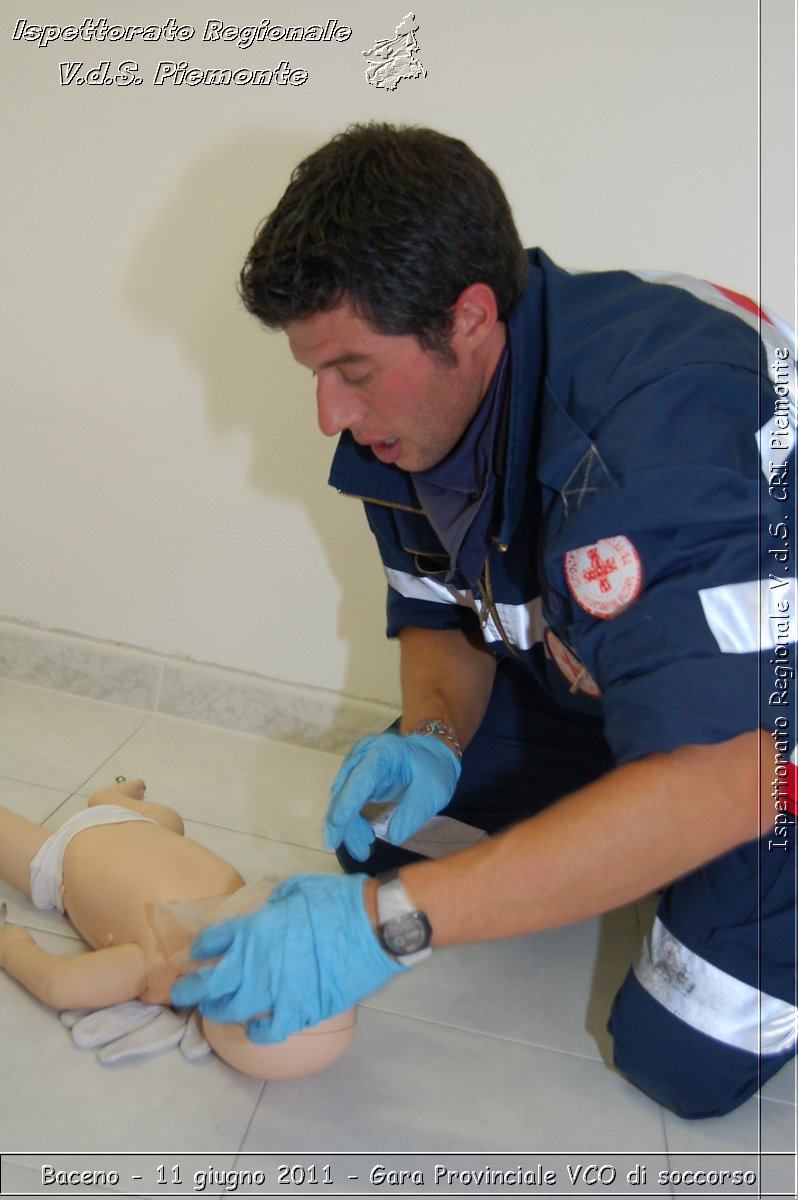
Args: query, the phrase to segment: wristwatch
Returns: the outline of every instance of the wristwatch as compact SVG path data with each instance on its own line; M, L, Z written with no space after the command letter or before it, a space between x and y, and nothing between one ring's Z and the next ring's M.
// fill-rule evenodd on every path
M432 928L426 914L417 910L410 899L399 877L398 870L393 870L377 876L376 902L378 923L376 933L383 948L405 966L414 965L431 955Z

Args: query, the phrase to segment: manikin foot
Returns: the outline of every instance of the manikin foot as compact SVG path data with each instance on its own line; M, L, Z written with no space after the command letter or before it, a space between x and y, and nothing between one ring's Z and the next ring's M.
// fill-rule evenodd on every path
M100 805L114 805L129 808L149 818L172 832L182 836L184 832L183 821L175 811L167 806L150 802L144 799L146 785L142 779L127 780L120 776L114 785L92 794L87 802L89 807Z
M94 793L88 801L89 806L113 803L120 795L138 801L142 800L145 794L146 786L142 779L126 780L120 776L113 786L106 788Z

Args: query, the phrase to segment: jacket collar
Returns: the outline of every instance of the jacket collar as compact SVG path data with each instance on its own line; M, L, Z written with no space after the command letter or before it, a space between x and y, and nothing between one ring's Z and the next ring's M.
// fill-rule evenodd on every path
M502 514L496 541L501 545L508 545L519 520L526 493L530 463L533 459L532 446L545 369L544 354L544 275L541 263L546 258L540 250L529 250L529 275L524 295L509 315L507 324L510 355L510 384L507 444L504 472Z
M341 435L332 462L328 483L339 491L363 500L423 512L412 484L412 476L391 464L382 464L368 447L358 445L347 429Z

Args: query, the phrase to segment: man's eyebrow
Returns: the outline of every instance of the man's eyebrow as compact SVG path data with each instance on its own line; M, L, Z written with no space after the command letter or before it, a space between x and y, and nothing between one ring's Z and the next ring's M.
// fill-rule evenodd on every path
M334 366L350 363L357 363L369 360L371 356L367 354L347 353L321 363L316 369L327 368Z

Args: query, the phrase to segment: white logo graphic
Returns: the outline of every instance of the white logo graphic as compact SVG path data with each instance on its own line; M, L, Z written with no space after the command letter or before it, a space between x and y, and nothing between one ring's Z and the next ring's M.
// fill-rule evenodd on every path
M373 86L393 91L403 79L413 79L426 76L427 72L417 56L419 48L415 34L419 27L414 13L409 12L395 30L395 37L386 39L378 39L372 48L362 52L368 63L365 73L367 82Z
M640 558L632 542L626 536L620 535L600 540L596 543L567 552L564 556L564 571L569 588L579 605L593 616L606 619L616 616L637 599L642 585L642 570Z

